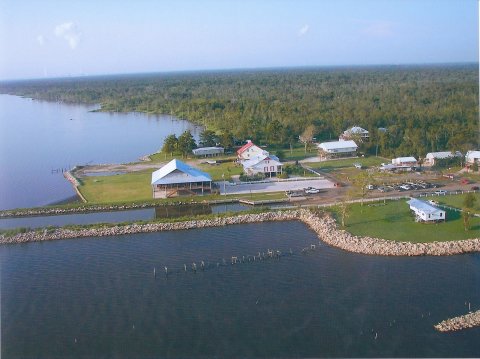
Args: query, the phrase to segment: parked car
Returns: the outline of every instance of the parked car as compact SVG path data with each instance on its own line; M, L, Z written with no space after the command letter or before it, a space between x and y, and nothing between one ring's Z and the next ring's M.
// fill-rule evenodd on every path
M358 163L355 163L353 164L355 168L360 169L362 169L362 164Z
M479 186L473 186L471 189L475 191L480 189Z
M447 191L445 190L437 190L433 193L439 195L446 195L447 193Z
M369 190L371 190L375 189L375 186L370 184L365 187Z

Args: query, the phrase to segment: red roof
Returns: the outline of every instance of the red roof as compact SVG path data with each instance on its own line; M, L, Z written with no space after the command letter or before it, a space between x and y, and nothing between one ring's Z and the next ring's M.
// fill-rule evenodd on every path
M245 151L249 148L254 145L254 143L250 141L251 142L248 142L243 146L239 149L237 150L237 154L239 155Z

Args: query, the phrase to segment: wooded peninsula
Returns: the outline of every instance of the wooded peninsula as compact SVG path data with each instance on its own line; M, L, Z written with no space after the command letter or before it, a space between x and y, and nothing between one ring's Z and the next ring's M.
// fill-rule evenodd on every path
M44 80L13 81L0 83L0 92L43 100L79 103L100 104L103 111L129 112L133 111L155 114L169 114L200 124L221 134L231 134L237 140L251 139L257 143L287 147L309 127L318 141L335 139L347 128L357 125L369 130L370 142L362 144L364 153L377 153L386 156L406 155L421 156L428 152L449 150L465 152L479 146L479 113L478 64L459 64L455 65L437 65L306 68L166 73L69 78Z

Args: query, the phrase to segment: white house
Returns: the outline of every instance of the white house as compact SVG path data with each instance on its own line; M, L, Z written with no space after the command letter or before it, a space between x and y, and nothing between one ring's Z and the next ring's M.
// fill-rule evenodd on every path
M480 151L468 151L466 154L465 158L467 166L470 165L471 165L474 163L480 164Z
M237 151L237 156L239 161L249 160L249 159L262 156L264 155L268 155L268 152L262 149L258 146L254 144L251 140L247 140L247 143L239 149Z
M193 149L192 152L195 156L206 156L204 157L211 156L215 156L220 155L224 153L224 148L222 147L200 147L202 148Z
M396 166L398 167L396 168L408 168L417 167L418 165L418 163L415 157L409 156L411 157L400 157L392 159L392 164Z
M340 141L324 142L317 145L321 156L324 157L338 157L345 156L343 157L351 156L355 156L358 147L354 140L348 140L346 141Z
M369 139L369 131L365 129L358 126L354 126L351 128L346 130L340 135L339 140L349 140L353 138L357 138L361 140L362 141L366 140L365 141Z
M151 182L153 195L154 198L166 198L176 196L183 194L204 194L205 191L211 192L212 184L212 180L209 174L192 167L176 159L174 159L158 170L152 173L152 178Z
M260 173L264 174L271 177L282 173L282 164L276 156L267 154L247 160L242 162L244 168L244 172L251 176Z
M443 159L456 157L460 157L463 155L458 151L457 150L454 154L452 151L445 151L441 152L436 152L428 153L425 158L424 165L427 166L434 166L437 159Z
M410 209L415 213L415 220L418 222L431 222L446 221L446 212L426 202L416 199L411 199L406 203L410 205Z

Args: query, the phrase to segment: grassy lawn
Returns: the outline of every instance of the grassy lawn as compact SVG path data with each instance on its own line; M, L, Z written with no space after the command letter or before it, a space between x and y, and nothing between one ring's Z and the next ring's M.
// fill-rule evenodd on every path
M453 207L461 209L463 208L463 202L466 195L467 194L457 194L459 195L433 196L424 197L428 200L433 200L441 204L447 205ZM477 200L473 209L475 213L480 213L480 194L476 193L474 194Z
M468 232L464 230L463 223L460 213L451 211L447 211L447 221L436 224L425 224L415 222L413 217L405 200L390 201L385 204L381 203L374 205L363 204L363 208L360 204L351 205L350 215L346 220L346 230L356 235L377 237L390 240L414 242L425 242L457 240L480 237L480 218L471 218L471 228ZM337 213L334 215L339 218Z
M269 146L266 150L270 153L275 155L277 151L282 151L284 155L283 157L283 161L292 161L305 159L307 157L313 157L318 155L318 149L314 146L310 146L312 147L305 155L305 150L303 144L297 144L293 146L292 152L290 152L290 148L282 148L273 146Z
M323 171L328 172L339 169L354 168L354 163L360 163L364 168L368 167L377 166L381 165L381 163L389 162L389 160L385 158L379 157L366 157L362 158L351 158L334 160L330 160L321 162L317 162L309 164L312 168L319 169Z
M88 202L101 203L122 202L143 201L152 199L152 190L150 185L152 170L148 170L138 172L108 176L98 176L100 177L91 176L82 178L82 184L79 189Z
M243 172L243 168L241 165L237 165L231 161L230 162L226 162L214 164L213 165L209 164L199 164L194 166L205 172L209 173L213 180L214 181L218 181L222 180L222 174L224 174L226 181L230 179L232 175L239 175Z
M88 202L101 204L114 203L143 202L152 202L152 190L150 185L152 169L128 174L123 174L111 176L100 176L96 177L92 176L82 178L82 184L79 189ZM257 201L259 200L278 199L287 198L283 192L274 192L272 193L257 193L241 195L230 195L226 196L220 195L190 196L185 196L166 199L159 199L154 201L159 203L185 201L202 201L232 199L244 199ZM221 178L222 168L227 169L223 165L229 165L227 163L217 166L210 166L217 169L214 175L210 170L211 175Z

